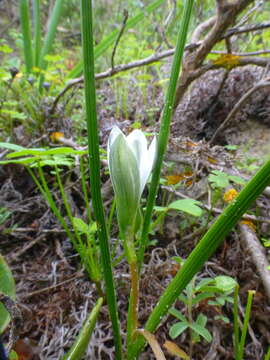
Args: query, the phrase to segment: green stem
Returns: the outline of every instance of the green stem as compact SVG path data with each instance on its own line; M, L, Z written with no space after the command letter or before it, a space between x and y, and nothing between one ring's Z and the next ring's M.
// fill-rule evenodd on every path
M238 319L239 321L238 304L238 299L239 285L237 284L234 291L234 295L233 312L233 320L234 338L234 354L236 360L239 349L239 324Z
M34 0L33 3L34 24L34 66L36 66L37 67L39 63L41 47L41 23L40 4L40 0Z
M108 236L102 199L101 195L100 162L98 128L96 108L96 98L94 66L93 36L92 23L92 7L91 0L81 0L81 14L82 36L83 57L84 69L85 99L86 112L88 135L88 143L91 191L95 218L97 223L98 231L99 243L101 251L101 257L106 289L106 296L112 323L115 347L115 359L122 360L122 349L120 329L117 306L115 292L114 281L112 272L111 259L108 240Z
M80 170L81 176L82 190L83 192L86 209L87 214L87 218L89 225L93 221L91 215L91 210L89 204L89 200L87 188L86 181L85 170L83 161L84 161L83 157L81 155L80 160Z
M178 78L185 45L187 36L188 28L191 16L194 0L186 0L181 23L178 34L176 48L173 60L169 85L166 96L165 101L158 140L157 153L156 157L158 160L156 163L153 173L152 178L149 195L147 201L147 205L144 220L138 258L139 269L141 268L143 261L144 255L148 240L148 236L151 220L159 183L162 164L168 141L172 114Z
M64 2L64 0L56 0L53 9L52 14L49 20L48 29L48 30L45 37L43 46L40 52L39 60L39 64L38 64L40 69L45 70L47 66L47 61L45 60L45 56L49 54L51 52L57 29L57 28L61 14ZM39 86L40 94L42 91L42 85L44 80L44 76L43 73L40 77Z
M80 360L83 356L87 349L92 334L103 302L103 298L99 298L95 306L92 310L89 316L74 343L69 351L61 360Z
M139 294L139 282L138 273L137 262L132 262L130 265L131 288L128 316L127 327L127 353L128 353L127 357L129 360L129 350L132 343L136 338L137 336L136 331L138 327L138 316Z
M239 351L237 355L236 360L241 360L243 359L244 349L245 342L247 333L248 327L251 311L252 303L255 292L254 290L249 290L248 292L248 296L244 320L239 347Z
M32 40L31 42L31 31L29 13L29 1L27 0L20 0L20 19L22 32L23 40L24 55L26 70L27 73L31 73L33 65Z
M44 176L43 171L40 165L39 164L38 169L39 176L41 180L41 185L34 173L30 167L27 167L28 170L35 183L45 199L49 205L52 211L60 223L63 228L66 232L67 235L73 244L75 244L75 240L73 235L69 229L68 226L65 221L57 207L55 202L48 187L46 180Z

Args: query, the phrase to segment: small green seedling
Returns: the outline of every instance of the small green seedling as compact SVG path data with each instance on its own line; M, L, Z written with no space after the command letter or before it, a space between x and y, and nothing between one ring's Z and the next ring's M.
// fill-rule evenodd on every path
M171 327L169 333L172 339L174 339L182 334L185 330L190 329L190 340L192 344L200 341L201 337L211 343L212 337L206 327L207 321L207 316L200 312L196 317L196 321L194 318L194 311L199 304L201 302L208 299L208 305L219 306L223 306L227 302L233 303L233 299L230 295L234 290L237 283L234 279L228 276L218 276L213 279L209 278L205 278L197 283L196 278L191 281L184 292L177 298L186 305L185 315L177 309L172 308L169 313L176 317L179 321ZM224 316L218 316L216 319L222 320L228 323L228 319Z

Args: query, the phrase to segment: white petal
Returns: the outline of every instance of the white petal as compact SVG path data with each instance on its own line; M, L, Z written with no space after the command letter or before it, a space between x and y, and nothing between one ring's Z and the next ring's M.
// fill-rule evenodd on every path
M114 126L111 131L108 139L107 148L107 157L109 165L110 165L110 150L112 145L117 137L121 134L124 136L124 135L120 129L116 126Z
M151 166L151 170L153 169L154 163L156 159L157 147L157 142L156 137L155 135L149 147L148 151L149 153L149 157L152 165Z
M147 149L147 141L145 136L141 130L137 130L137 129L133 131L127 136L127 141L135 156L138 162L138 166L139 165L144 154L146 153Z
M119 134L123 134L121 130L116 126L114 126L111 131L109 136L108 143L109 148L113 143Z
M143 154L142 160L140 165L141 181L141 192L142 192L146 184L153 167L156 155L156 139L155 136L151 143L149 148L145 154Z

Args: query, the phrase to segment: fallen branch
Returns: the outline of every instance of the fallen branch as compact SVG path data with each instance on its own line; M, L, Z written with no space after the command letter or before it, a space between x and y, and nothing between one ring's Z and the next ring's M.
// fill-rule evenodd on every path
M247 249L251 256L254 264L259 274L265 289L269 301L270 303L270 272L267 268L269 267L269 263L265 255L264 249L260 243L254 231L250 227L245 224L239 223L240 233L240 237L244 248Z

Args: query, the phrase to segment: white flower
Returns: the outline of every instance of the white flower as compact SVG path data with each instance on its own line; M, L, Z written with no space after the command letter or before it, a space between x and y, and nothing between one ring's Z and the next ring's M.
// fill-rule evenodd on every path
M126 231L127 229L134 227L136 219L140 198L141 196L154 164L156 152L156 138L154 138L148 149L147 145L147 141L145 136L141 130L135 130L126 137L118 127L114 127L111 132L108 142L108 155L109 169L116 197L117 208L119 225L122 231Z

